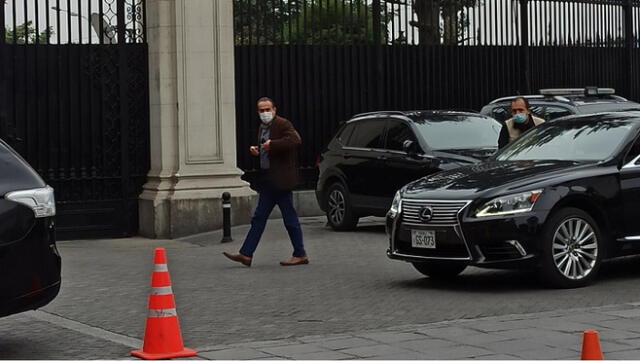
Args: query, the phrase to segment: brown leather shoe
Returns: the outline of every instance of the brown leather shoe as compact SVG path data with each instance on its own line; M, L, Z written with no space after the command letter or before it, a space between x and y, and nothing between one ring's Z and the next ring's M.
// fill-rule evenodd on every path
M309 258L306 256L302 257L292 257L286 261L282 261L279 263L283 266L293 266L298 265L309 264Z
M222 253L229 259L233 261L241 263L246 266L249 267L251 266L252 258L241 254L240 253L236 254L230 254L226 252Z

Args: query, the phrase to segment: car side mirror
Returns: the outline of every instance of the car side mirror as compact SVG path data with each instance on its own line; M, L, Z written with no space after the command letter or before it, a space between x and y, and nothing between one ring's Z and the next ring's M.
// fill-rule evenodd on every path
M409 140L405 140L403 143L403 151L407 153L407 155L412 156L412 157L417 155L418 153L418 145L416 142Z

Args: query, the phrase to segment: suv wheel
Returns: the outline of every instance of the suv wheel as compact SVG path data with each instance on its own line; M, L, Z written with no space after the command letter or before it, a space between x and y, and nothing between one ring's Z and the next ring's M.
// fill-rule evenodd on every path
M340 183L334 183L327 189L327 208L326 215L328 223L334 230L341 231L353 230L356 228L358 221L358 217L354 215L351 203L350 196L344 186Z
M603 237L596 222L588 213L576 208L564 208L555 213L548 221L543 232L543 251L541 263L543 280L552 286L560 288L572 288L585 286L593 281L600 267L604 249L603 244Z
M467 266L467 265L463 263L437 262L432 262L412 262L415 269L422 274L434 279L448 279L453 278L460 274Z

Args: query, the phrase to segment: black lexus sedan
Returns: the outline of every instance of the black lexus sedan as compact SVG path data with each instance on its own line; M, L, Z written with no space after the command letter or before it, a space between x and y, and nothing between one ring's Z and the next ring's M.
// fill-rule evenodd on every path
M55 226L53 218L56 211L53 191L23 159L0 139L0 317L41 307L52 301L59 292L61 276L61 260L55 245Z
M406 185L396 194L386 220L390 243L387 253L390 258L411 262L418 271L428 276L445 278L457 275L470 265L492 268L534 267L546 282L553 286L565 288L584 286L595 279L603 259L640 253L640 112L628 112L566 117L537 127L528 132L485 162L431 175Z
M493 118L474 113L447 111L418 111L406 112L394 111L362 114L355 116L341 127L319 158L319 178L316 190L317 202L326 214L329 225L336 230L350 230L356 227L359 218L366 216L386 216L396 191L406 184L429 174L478 162L496 153L501 124Z

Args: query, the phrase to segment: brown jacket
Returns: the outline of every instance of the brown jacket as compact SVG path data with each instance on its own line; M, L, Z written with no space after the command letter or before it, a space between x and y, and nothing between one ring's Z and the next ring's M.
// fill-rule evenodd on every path
M273 181L278 188L286 190L292 190L299 184L297 148L303 143L299 134L288 120L277 115L273 120L269 127L270 131L269 139L271 140L268 154L270 166L270 173L273 177ZM258 143L259 145L262 132L261 126L258 131Z

